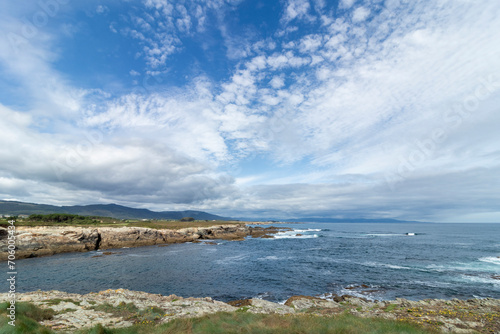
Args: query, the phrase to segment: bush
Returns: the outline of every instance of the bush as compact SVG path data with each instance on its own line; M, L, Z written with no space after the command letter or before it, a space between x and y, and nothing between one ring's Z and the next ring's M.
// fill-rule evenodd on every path
M180 220L182 222L190 222L195 221L195 219L191 217L185 217Z
M83 216L74 214L58 213L48 214L44 215L40 214L34 214L30 215L28 219L33 222L57 223L70 224L95 224L99 222L97 219L99 217Z

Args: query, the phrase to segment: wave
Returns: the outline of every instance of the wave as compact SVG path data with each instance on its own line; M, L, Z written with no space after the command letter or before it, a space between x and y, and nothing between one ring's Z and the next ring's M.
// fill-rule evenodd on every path
M279 232L278 233L274 235L274 239L298 239L317 238L319 234L310 234L310 232L318 232L322 230L320 229L294 229L296 230Z
M271 298L273 294L270 292L262 292L264 293L259 293L251 299L258 299L265 300Z
M439 288L447 288L453 285L452 284L452 283L447 282L433 281L424 281L414 280L409 284L417 284L426 286L430 287Z
M319 232L323 230L321 229L312 229L308 228L310 229L294 229L293 232L301 233L312 232Z
M309 235L302 235L290 234L286 234L280 235L279 233L275 235L274 234L274 239L304 239L313 238L317 238L318 236L317 234Z
M365 284L359 285L352 284L344 287L341 287L338 291L334 292L323 293L323 294L316 296L322 299L329 300L333 300L338 294L339 296L346 295L366 299L371 301L380 300L384 293L383 288L377 285L363 285Z
M482 262L492 263L498 265L500 265L500 257L484 257L477 259Z
M500 287L500 280L492 278L492 277L477 276L467 275L461 275L461 278L464 280L471 281L476 283L480 283L493 284Z
M460 271L475 272L481 272L494 273L498 271L497 265L500 265L500 259L495 257L485 257L477 259L479 260L465 263L461 262L456 262L445 265L430 264L425 267L428 270L438 272Z
M267 257L258 258L257 260L265 261L272 260L278 260L282 259L276 256L265 256Z
M410 270L414 270L415 268L408 267L390 264L381 263L375 262L364 262L359 264L372 267L381 267L393 269L399 269Z

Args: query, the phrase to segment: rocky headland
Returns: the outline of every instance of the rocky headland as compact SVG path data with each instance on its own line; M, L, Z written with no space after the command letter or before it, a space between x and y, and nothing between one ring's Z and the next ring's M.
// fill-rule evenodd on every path
M56 331L71 332L86 327L91 327L97 324L112 328L127 327L134 324L165 323L177 318L197 317L218 312L243 312L288 315L296 315L329 316L348 313L361 317L380 318L418 323L430 329L444 332L461 333L500 333L500 300L496 299L445 300L433 299L418 301L399 299L388 301L370 301L365 299L347 296L335 296L330 300L307 296L293 296L283 304L257 299L240 300L226 303L208 298L184 298L173 295L167 296L120 289L91 293L83 295L58 291L39 291L17 294L17 302L30 302L41 308L49 308L55 311L55 315L50 319L42 321L42 324ZM0 301L8 301L8 294L0 294Z
M195 242L210 239L241 240L248 236L261 237L276 233L280 230L272 227L266 228L237 224L233 225L220 225L205 227L190 227L179 229L158 229L139 227L89 227L67 226L16 226L16 259L53 255L58 253L91 251L127 247L134 247L189 242ZM7 229L0 226L0 261L6 260L8 255L7 248Z

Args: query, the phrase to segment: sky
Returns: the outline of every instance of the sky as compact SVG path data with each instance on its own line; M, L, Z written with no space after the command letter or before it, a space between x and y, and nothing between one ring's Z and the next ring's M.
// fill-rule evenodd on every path
M194 209L232 217L272 218L325 217L387 218L442 222L500 222L500 2L489 0L339 0L155 0L97 0L0 1L0 199L57 205L118 204L158 211Z

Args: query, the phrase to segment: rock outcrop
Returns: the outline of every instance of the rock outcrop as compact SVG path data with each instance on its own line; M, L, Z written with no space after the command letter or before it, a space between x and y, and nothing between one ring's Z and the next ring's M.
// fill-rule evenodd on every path
M42 308L52 308L56 314L51 320L47 320L41 323L57 331L72 332L84 327L90 327L99 323L107 327L127 327L142 320L136 316L140 314L156 323L163 323L178 318L196 317L218 312L243 312L288 315L301 314L309 314L319 316L330 316L347 312L360 317L383 318L387 319L414 322L435 330L457 333L500 333L500 300L496 299L445 300L433 299L418 301L399 299L391 301L370 301L361 298L342 296L338 296L337 301L307 296L293 296L283 304L257 299L248 299L225 303L211 298L184 298L173 295L168 296L118 289L82 295L57 291L39 291L17 294L17 302L30 302ZM8 300L8 294L4 293L0 295L0 302Z
M36 227L20 226L16 227L16 259L51 255L59 253L72 252L81 252L102 249L108 249L126 247L133 247L188 242L207 239L243 240L247 236L257 237L265 234L276 233L278 229L266 229L258 227L250 227L243 225L220 225L211 227L185 228L176 230L143 228L139 227L88 227L40 226ZM0 227L0 261L7 259L7 234L5 228Z

